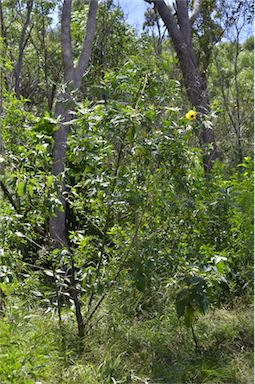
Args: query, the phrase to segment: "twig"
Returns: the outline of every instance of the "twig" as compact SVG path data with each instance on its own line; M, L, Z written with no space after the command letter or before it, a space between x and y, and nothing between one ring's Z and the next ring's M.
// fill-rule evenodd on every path
M115 284L117 280L128 257L132 247L134 243L137 238L138 234L138 230L142 220L143 215L141 215L140 220L137 220L136 224L136 228L130 244L126 252L125 256L120 265L119 268L112 281L111 280L110 288ZM98 301L94 307L92 311L87 318L85 322L85 325L87 325L107 295L107 294L108 293L104 292L101 297Z
M14 201L12 196L8 190L6 186L1 179L0 184L1 188L5 196L6 196L10 203L17 212L19 212L19 208L18 207Z

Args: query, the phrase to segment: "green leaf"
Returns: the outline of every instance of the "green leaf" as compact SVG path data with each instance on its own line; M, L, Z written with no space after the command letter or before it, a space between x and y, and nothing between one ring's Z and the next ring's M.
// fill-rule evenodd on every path
M44 272L47 276L54 277L54 273L52 271L48 270L44 270Z
M54 179L55 178L51 175L48 175L47 178L46 183L46 185L48 188L52 187Z
M19 197L22 197L24 194L25 187L25 183L23 181L19 181L21 182L18 182L17 187L17 193Z
M27 188L28 190L29 196L32 197L34 196L34 189L32 184L28 184Z
M216 267L219 273L224 274L226 267L225 262L222 260L216 264Z
M0 156L0 164L5 162L5 158L1 155Z

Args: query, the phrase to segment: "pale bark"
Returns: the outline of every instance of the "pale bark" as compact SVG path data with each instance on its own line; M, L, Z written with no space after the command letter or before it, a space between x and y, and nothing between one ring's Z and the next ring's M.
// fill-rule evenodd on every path
M67 139L69 131L69 123L72 117L71 113L74 108L74 101L73 96L76 91L78 91L81 85L83 76L89 64L96 27L96 17L98 2L94 0L90 0L86 29L80 55L76 68L73 63L71 41L70 24L72 0L65 0L63 5L61 23L61 36L62 58L64 73L64 79L66 90L60 94L56 105L55 116L60 119L59 128L55 133L54 139L53 162L52 173L56 176L60 175L65 170L66 156L66 151ZM66 229L66 203L63 194L65 189L65 185L63 181L59 198L62 204L62 210L57 210L54 216L51 217L50 224L50 230L51 238L55 247L61 247L68 244Z
M193 24L199 15L200 11L200 8L201 0L194 0L193 2L193 6L192 11L190 16L190 20L191 24Z
M66 161L66 153L67 141L69 130L69 125L75 105L74 96L80 88L82 82L82 78L89 64L96 27L96 17L98 2L95 0L90 0L86 30L80 55L77 66L74 68L72 53L70 25L72 0L64 0L61 22L61 36L62 60L64 71L64 83L65 91L60 93L56 104L55 117L59 119L59 128L55 133L54 138L53 161L52 171L53 175L58 176L62 175L62 180L60 184L59 199L62 205L62 209L57 209L55 213L50 220L50 232L53 248L60 248L65 247L69 250L71 259L70 274L70 293L74 303L79 336L84 337L84 324L80 301L78 295L75 276L75 268L71 250L68 243L68 235L66 232L66 202L63 195L65 191L64 172Z

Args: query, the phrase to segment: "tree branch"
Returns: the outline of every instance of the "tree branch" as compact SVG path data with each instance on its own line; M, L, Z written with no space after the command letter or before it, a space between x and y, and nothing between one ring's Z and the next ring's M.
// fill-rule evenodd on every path
M20 76L22 67L23 57L24 47L25 49L26 33L27 29L30 22L30 18L33 6L34 1L32 0L28 0L27 3L27 13L25 22L24 22L20 36L19 43L19 48L18 59L15 68L15 91L18 98L20 95Z
M190 21L190 23L192 26L199 15L200 11L200 8L201 0L194 0L193 5L192 11L189 19Z
M191 27L189 19L188 10L188 4L187 0L176 0L177 9L177 13L178 23L180 27L184 37L188 44L191 44Z
M0 186L3 192L4 196L6 196L8 200L13 207L18 213L19 211L19 210L15 202L14 201L12 196L5 185L1 180L0 182Z
M24 52L24 48L25 49L31 35L32 29L33 31L34 24L33 24L30 29L24 42L22 49Z
M79 88L83 75L88 66L91 55L92 47L95 33L96 29L96 17L98 4L98 0L90 0L88 15L87 20L86 30L83 42L81 51L77 65L75 69L74 77L75 85Z
M159 1L154 0L153 2L154 2L156 8L165 24L172 39L174 43L175 44L181 46L185 43L182 33L171 11L167 5L166 4L164 0L157 0Z
M64 0L63 9L62 7L61 26L61 40L62 58L64 69L64 73L65 81L71 81L73 78L73 74L74 68L72 56L71 35L70 25L71 15L72 0Z
M141 224L143 216L143 212L140 218L137 218L136 221L135 231L130 243L130 244L125 254L123 259L120 264L118 269L115 275L110 283L110 288L114 286L115 285L120 274L127 260L134 243L137 239L138 233L139 228ZM108 292L104 292L99 299L91 312L87 317L85 323L87 325L97 310L100 306L102 302L106 297Z

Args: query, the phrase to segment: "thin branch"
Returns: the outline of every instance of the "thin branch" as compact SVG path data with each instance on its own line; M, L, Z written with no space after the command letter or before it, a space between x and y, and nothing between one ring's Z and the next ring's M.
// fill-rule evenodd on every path
M23 58L23 54L25 46L26 36L26 32L29 24L34 1L32 0L28 0L27 3L27 13L26 18L21 31L19 42L19 48L18 59L15 68L15 91L18 98L20 95L20 77L22 66Z
M98 5L98 0L90 0L89 9L87 19L86 31L83 42L81 52L79 57L78 62L74 75L75 79L73 80L78 84L74 84L79 88L84 73L88 67L89 62L91 55L92 47L95 33L96 29L96 17Z
M12 196L3 182L4 181L0 181L0 186L3 192L4 196L6 196L10 203L17 212L19 212L19 208L18 207L13 199L13 197Z
M24 51L25 47L26 47L28 42L31 35L31 33L34 27L34 24L32 24L32 25L23 44L22 50Z
M102 241L99 253L99 259L96 268L96 281L99 277L100 271L102 264L105 252L105 249L107 237L107 232L109 228L110 219L112 211L112 205L111 203L108 207L106 215L105 224L103 230L103 234ZM121 159L123 148L124 137L123 137L119 151L118 151L116 164L113 176L113 183L111 189L111 196L113 195L117 182L117 177L121 161ZM92 292L89 299L88 304L88 311L89 311L93 301L94 297L94 292ZM125 132L125 137L126 135L126 130Z
M227 96L225 92L225 83L224 78L222 73L220 64L216 55L215 53L214 57L216 68L218 72L220 79L220 87L223 99L224 106L227 113L229 117L231 123L235 131L236 135L237 135L238 132L237 131L236 124L234 116L231 111L229 107L229 101Z
M184 39L181 31L170 9L166 4L164 0L152 0L154 1L148 0L144 0L149 3L154 3L155 7L160 15L165 24L172 39L175 45L177 45L182 46L184 42Z
M1 25L0 27L1 33L1 37L3 38L5 45L6 43L6 30L4 20L3 9L2 5L2 1L0 1L0 21Z
M115 285L124 265L129 255L134 243L137 239L138 234L138 230L140 226L143 216L144 215L141 215L140 220L136 220L136 224L135 231L129 246L123 259L115 275L110 284L110 288L114 286ZM93 309L89 315L88 316L85 322L85 325L87 325L107 295L107 294L108 293L104 292L95 305Z
M62 56L63 66L64 64L65 81L71 81L73 76L72 77L74 68L72 55L71 36L70 22L71 18L71 14L72 0L64 0L61 19L61 42Z

